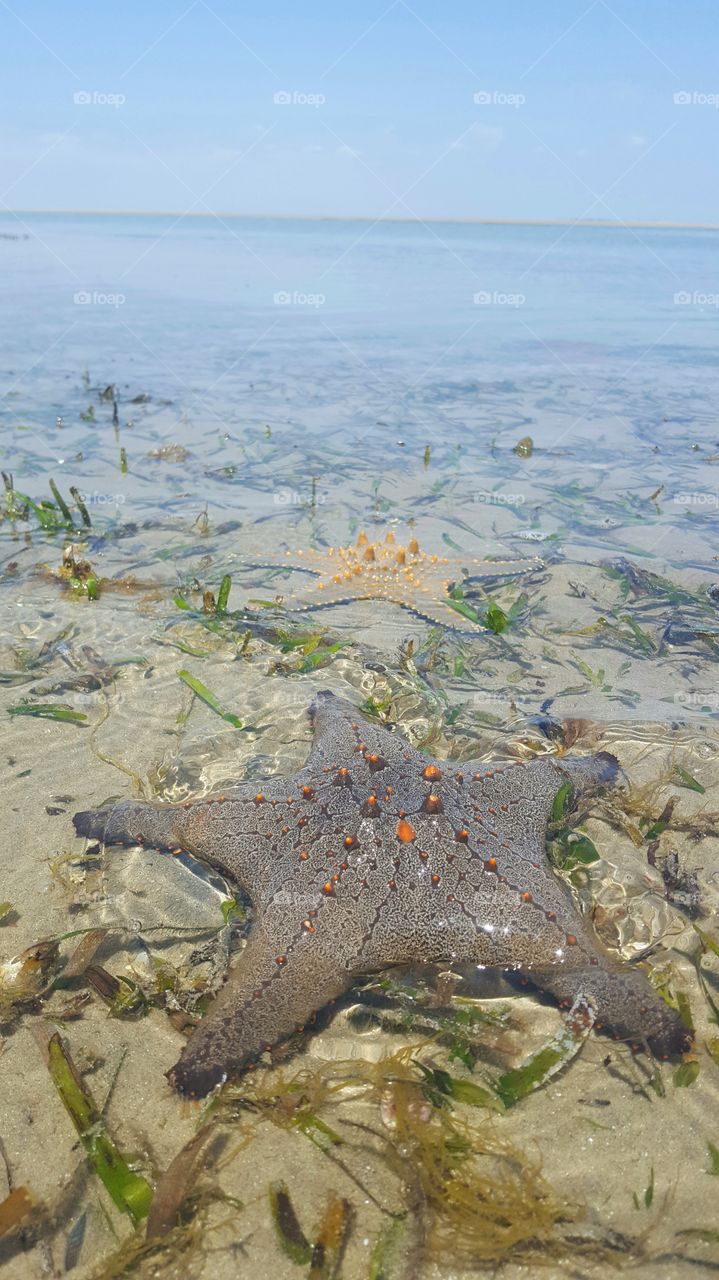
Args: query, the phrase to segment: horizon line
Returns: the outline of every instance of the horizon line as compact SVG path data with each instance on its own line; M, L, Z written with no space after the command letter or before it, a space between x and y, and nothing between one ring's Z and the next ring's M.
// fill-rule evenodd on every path
M719 223L639 220L551 218L491 218L449 216L413 217L373 217L369 215L250 213L231 211L207 211L149 210L135 209L131 210L51 208L15 209L0 209L0 214L11 216L30 215L63 216L132 217L173 217L179 220L191 218L205 218L268 221L279 220L288 221L384 224L406 224L410 225L441 224L486 226L569 227L584 227L618 229L701 230L719 231Z

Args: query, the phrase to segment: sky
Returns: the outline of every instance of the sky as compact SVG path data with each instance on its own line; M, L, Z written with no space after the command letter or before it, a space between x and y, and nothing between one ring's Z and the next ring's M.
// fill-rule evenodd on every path
M348 217L641 220L719 223L717 0L420 0L365 0L361 3L209 0L127 0L113 7L68 0L0 0L0 209L132 210Z

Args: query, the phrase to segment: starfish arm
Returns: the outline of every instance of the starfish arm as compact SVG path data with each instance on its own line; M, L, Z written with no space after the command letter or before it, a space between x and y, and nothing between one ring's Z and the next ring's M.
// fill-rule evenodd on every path
M77 835L111 844L147 844L160 849L176 848L180 844L179 823L182 810L180 806L174 805L161 806L131 801L121 801L114 805L76 813L72 819Z
M355 591L348 582L335 583L322 578L310 584L299 594L291 592L286 594L285 601L288 610L292 612L314 612L330 606L343 605L359 600L366 600L372 598L371 593L364 591L360 588Z
M566 887L552 875L545 875L537 891L541 896L541 907L525 889L520 896L530 899L518 909L511 904L513 887L498 882L495 895L490 896L482 874L472 885L470 876L452 884L451 902L419 889L384 904L384 911L356 964L363 971L413 963L446 963L518 970L535 986L553 995L562 1004L570 1005L580 994L591 1001L597 1013L598 1025L608 1027L617 1038L647 1042L656 1056L667 1057L687 1050L691 1037L677 1014L652 989L643 971L622 964L608 953L579 914Z
M261 877L266 855L263 816L276 813L272 805L286 804L287 781L274 779L264 785L264 792L259 794L254 784L183 804L154 804L132 801L122 801L112 806L75 814L73 821L78 835L101 840L106 844L133 845L140 844L175 853L186 851L200 858L250 892Z
M678 1015L656 995L642 971L621 965L603 947L577 909L568 887L557 877L547 863L545 850L546 828L558 790L570 780L575 798L615 784L620 769L614 756L605 752L583 757L550 757L530 763L497 768L481 764L473 771L471 783L483 834L492 842L491 825L502 826L509 839L495 849L497 872L506 891L525 900L532 917L530 926L523 925L521 916L514 915L506 943L533 983L568 1004L580 993L594 1001L599 1020L621 1038L645 1039L660 1057L686 1049L689 1037ZM479 936L474 959L485 964L486 940Z
M619 775L617 759L607 751L584 757L550 756L528 762L516 761L504 766L480 761L469 761L460 766L473 801L483 813L485 824L489 826L488 815L503 821L502 814L507 814L514 838L529 842L543 850L546 836L546 829L556 797L562 786L569 782L575 799L615 785Z
M471 567L465 580L469 585L473 581L483 582L499 577L520 576L544 568L544 562L538 558L515 559L506 561L500 560L473 560L469 562Z
M452 630L475 633L482 629L476 624L462 617L445 602L422 598L417 604L385 594L364 593L360 591L350 593L338 587L322 591L315 599L307 600L289 596L286 601L289 611L297 613L318 612L327 607L380 598L384 599L423 621Z
M306 931L288 942L287 934L270 919L259 919L236 966L169 1075L172 1085L185 1095L202 1096L228 1076L239 1071L259 1055L304 1026L318 1010L344 992L351 983L353 977Z
M313 549L304 549L294 552L278 553L277 559L266 560L260 555L245 558L242 563L242 569L268 569L273 570L280 569L286 571L319 575L323 572L328 572L328 559L326 555Z
M402 774L414 764L417 778L426 761L400 732L396 732L378 722L365 719L356 706L328 690L320 690L315 696L310 706L310 718L313 731L313 745L305 768L297 779L311 781L314 775L333 775L346 761L348 778L360 792L374 783L379 787L387 774L373 773L373 761L389 772L400 770Z
M485 630L481 625L470 620L454 609L446 596L434 598L422 594L410 599L396 599L392 601L411 614L430 624L463 633L475 633Z
M552 995L563 1005L570 1005L579 994L593 1002L597 1015L597 1025L609 1028L615 1037L636 1043L645 1040L654 1054L664 1058L682 1053L689 1048L691 1037L677 1013L658 996L641 970L615 962L589 933L582 929L583 936L577 949L573 947L570 962L541 970L532 968L526 973L533 984Z

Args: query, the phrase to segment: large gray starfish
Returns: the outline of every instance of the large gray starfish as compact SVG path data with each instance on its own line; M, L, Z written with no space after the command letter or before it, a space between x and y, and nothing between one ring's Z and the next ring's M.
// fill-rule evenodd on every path
M644 1040L661 1056L683 1050L689 1041L679 1017L653 992L643 973L612 960L576 910L567 887L553 874L544 850L545 828L557 790L569 779L580 792L614 782L617 763L608 753L585 757L552 757L497 766L476 761L459 764L430 759L412 748L401 734L360 719L354 707L326 691L317 695L310 710L315 739L306 766L292 778L272 777L259 792L251 785L185 804L160 806L125 800L110 808L75 815L77 834L119 843L188 850L218 869L250 894L255 914L246 949L169 1076L182 1093L200 1096L309 1020L316 1011L348 989L357 976L395 965L443 962L523 969L535 984L568 1003L580 992L595 1004L599 1020L621 1036Z

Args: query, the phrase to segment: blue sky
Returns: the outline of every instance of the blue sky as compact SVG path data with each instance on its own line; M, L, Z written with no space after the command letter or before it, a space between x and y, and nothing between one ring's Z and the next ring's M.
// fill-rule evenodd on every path
M225 0L128 0L112 8L69 0L0 0L0 208L132 209L380 217L577 218L719 222L719 181L715 161L719 128L716 0L587 0L480 0L295 4L280 0L238 4Z

